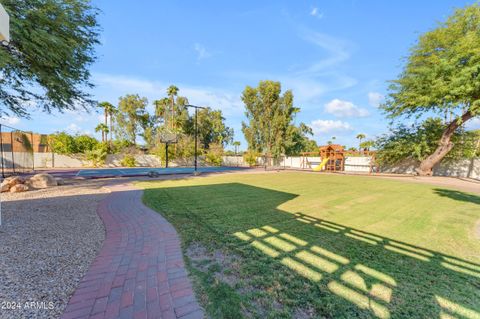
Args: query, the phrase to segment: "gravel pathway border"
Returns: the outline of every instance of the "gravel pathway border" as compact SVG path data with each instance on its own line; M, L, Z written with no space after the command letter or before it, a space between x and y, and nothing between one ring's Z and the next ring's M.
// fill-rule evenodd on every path
M103 187L104 181L78 181L73 184L20 193L1 193L3 226L0 226L0 312L1 319L18 318L58 318L63 312L72 294L101 247L105 236L104 226L97 214L97 205L109 191Z

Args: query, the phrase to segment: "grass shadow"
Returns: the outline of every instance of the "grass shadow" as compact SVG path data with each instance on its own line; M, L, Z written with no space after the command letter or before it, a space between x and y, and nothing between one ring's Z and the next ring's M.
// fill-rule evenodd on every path
M144 195L145 203L160 212L171 221L180 233L186 249L192 245L201 245L206 248L202 262L210 267L208 276L202 273L195 261L189 261L194 275L200 277L200 291L206 295L207 310L215 317L227 317L308 318L315 317L340 318L363 317L394 318L409 318L413 317L432 318L443 316L454 318L480 318L480 265L471 262L375 234L311 216L301 212L292 213L277 209L281 205L299 195L237 183L208 185L156 188L146 189ZM218 294L215 285L225 290L225 282L218 283L218 272L237 278L228 282L229 294ZM218 251L233 256L229 262L221 261L218 268ZM221 310L223 305L235 304L236 313ZM455 196L473 201L461 194L442 192L447 196Z
M447 197L454 200L466 202L475 204L480 205L480 196L460 191L456 190L449 189L435 188L434 191L437 194L442 197Z

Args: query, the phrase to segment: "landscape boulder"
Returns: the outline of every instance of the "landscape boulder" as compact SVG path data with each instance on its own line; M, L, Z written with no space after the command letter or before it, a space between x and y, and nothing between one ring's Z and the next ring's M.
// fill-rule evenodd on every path
M23 184L16 184L10 188L10 192L13 193L24 192L29 190L29 187L27 185Z
M33 176L27 181L29 186L33 187L34 188L46 188L58 185L57 181L52 175L44 173L40 173L42 174L37 174Z
M1 192L8 192L10 189L10 185L6 183L4 184L2 181L1 186Z
M1 184L1 192L6 192L10 190L13 186L24 183L24 179L18 176L11 176L13 177L8 177L3 180Z

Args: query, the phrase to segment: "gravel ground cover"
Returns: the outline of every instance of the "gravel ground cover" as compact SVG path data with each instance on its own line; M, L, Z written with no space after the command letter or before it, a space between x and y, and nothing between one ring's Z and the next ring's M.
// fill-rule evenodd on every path
M102 187L104 181L79 181L73 184L15 194L5 193L1 194L3 220L0 232L0 318L56 318L61 315L71 295L101 247L105 236L103 224L96 212L99 201L103 199L108 191Z

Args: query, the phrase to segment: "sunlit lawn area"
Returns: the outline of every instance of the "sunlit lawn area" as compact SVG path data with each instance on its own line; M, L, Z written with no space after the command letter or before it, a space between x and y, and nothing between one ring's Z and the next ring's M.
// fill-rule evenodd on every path
M215 318L263 317L272 318L305 318L316 317L339 318L363 317L394 318L480 318L480 241L474 227L480 218L480 196L427 185L365 177L285 172L265 174L231 174L178 180L140 183L145 189L144 202L165 216L180 232L188 266L193 276L197 293L210 315Z

